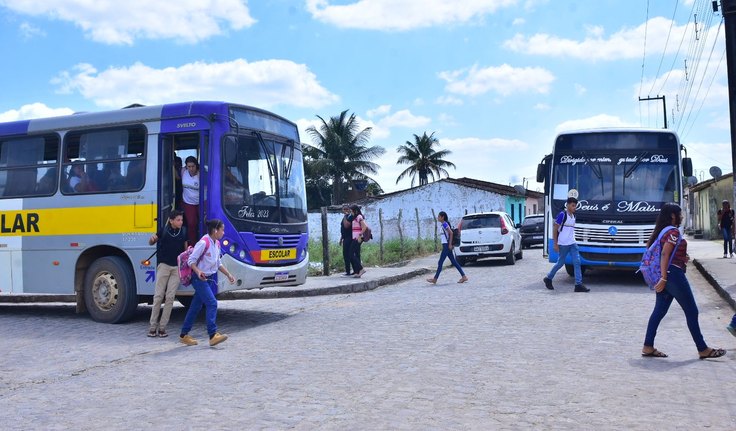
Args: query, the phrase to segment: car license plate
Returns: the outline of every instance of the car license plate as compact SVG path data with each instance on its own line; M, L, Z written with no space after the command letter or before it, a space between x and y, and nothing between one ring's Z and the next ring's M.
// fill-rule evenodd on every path
M473 249L474 252L482 252L489 251L490 247L488 246L477 246L473 247Z
M289 273L287 272L277 272L274 277L274 281L278 282L281 281L287 281L288 279Z
M261 250L261 260L264 261L285 260L296 259L296 248L290 248L288 249L267 249Z
M536 239L543 239L543 236L541 235L535 235L531 238Z

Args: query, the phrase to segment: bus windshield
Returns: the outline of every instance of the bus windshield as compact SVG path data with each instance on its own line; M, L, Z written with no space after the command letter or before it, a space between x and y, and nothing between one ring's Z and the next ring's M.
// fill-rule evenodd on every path
M241 135L227 135L224 139L224 155L222 159L223 185L223 200L225 211L233 221L293 224L299 224L307 222L305 186L302 159L301 145L291 140L278 139L258 132L251 132L240 129Z

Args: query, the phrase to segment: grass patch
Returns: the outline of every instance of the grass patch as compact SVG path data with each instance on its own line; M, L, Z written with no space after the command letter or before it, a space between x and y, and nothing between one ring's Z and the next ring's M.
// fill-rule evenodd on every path
M376 241L365 242L361 247L361 254L362 264L367 267L378 266L387 266L438 252L440 245L435 245L434 240L428 239L419 240L411 239L404 240L403 244L398 238L383 242L383 256L381 256L380 244ZM323 253L321 241L309 241L310 266L309 271L309 276L322 275ZM341 246L337 243L329 243L330 273L344 272L344 265Z

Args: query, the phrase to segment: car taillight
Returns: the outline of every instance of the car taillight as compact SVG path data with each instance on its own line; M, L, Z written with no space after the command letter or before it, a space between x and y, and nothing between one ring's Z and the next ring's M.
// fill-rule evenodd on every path
M509 231L503 218L500 218L501 224L501 231L502 235L508 234L509 232Z

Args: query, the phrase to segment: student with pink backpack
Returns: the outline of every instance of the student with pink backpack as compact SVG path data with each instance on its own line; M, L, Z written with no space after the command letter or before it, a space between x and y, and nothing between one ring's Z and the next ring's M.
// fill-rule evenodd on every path
M191 280L195 293L184 320L180 335L180 341L184 344L191 346L198 344L197 340L189 335L194 322L202 307L206 308L206 320L210 346L214 346L226 340L228 336L218 333L216 324L217 308L217 300L214 293L217 287L217 271L222 272L232 285L236 280L222 264L220 241L224 234L224 223L217 219L211 219L206 222L208 233L197 242L188 258L188 264L192 272Z
M654 285L656 296L655 305L648 322L642 353L643 357L666 358L666 354L654 348L654 341L659 324L667 313L673 299L677 300L684 311L688 328L698 351L700 359L718 358L726 354L726 350L708 347L700 330L698 319L698 309L690 286L685 274L686 265L689 260L687 252L687 242L682 236L678 228L682 221L682 209L676 203L666 203L662 207L658 216L655 227L647 243L647 249L658 239L661 243L662 250L660 257L660 278ZM663 235L659 234L665 229L669 230Z

